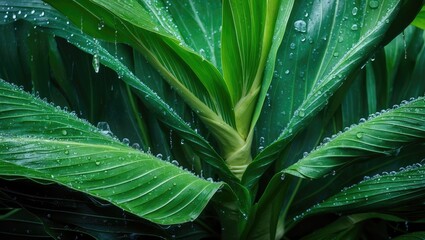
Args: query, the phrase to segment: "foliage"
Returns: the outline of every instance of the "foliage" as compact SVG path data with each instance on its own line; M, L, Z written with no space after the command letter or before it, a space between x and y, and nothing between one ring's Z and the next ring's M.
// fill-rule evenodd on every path
M38 0L0 0L0 57L0 143L0 218L2 235L17 238L169 239L223 238L228 239L298 239L423 238L425 151L425 85L423 81L425 56L425 36L422 30L409 25L423 5L422 1L371 0L367 1L259 1L224 0L140 1L72 0L68 1ZM421 27L421 12L413 23Z

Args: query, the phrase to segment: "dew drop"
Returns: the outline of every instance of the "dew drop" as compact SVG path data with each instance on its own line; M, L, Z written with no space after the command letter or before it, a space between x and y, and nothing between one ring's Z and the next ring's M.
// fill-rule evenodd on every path
M377 0L371 0L369 3L369 7L373 9L375 9L379 7L379 1Z
M300 117L304 117L305 115L305 110L303 109L299 109L298 112L298 116Z
M62 135L65 136L69 133L66 132L68 131L64 129L64 130L61 131Z
M99 57L97 54L94 54L93 57L92 64L95 72L98 73L100 68L100 64Z
M98 128L99 128L102 134L112 136L112 132L111 131L108 123L106 122L98 122L97 127Z
M295 49L296 47L295 43L291 43L290 46L291 49Z
M99 161L97 161L95 162L96 166L100 166L101 162Z
M294 26L295 30L299 32L303 32L303 33L307 31L307 25L305 21L301 20L298 20L294 22Z
M358 9L359 8L355 7L352 9L352 14L353 16L357 15Z
M65 150L64 153L65 155L69 155L69 150Z
M358 30L358 25L357 24L353 24L351 27L351 30L355 31Z
M131 141L127 138L123 138L122 141L122 143L128 146L129 146L130 142Z
M202 47L199 51L200 55L203 57L205 57L205 51Z
M363 137L363 133L361 132L357 132L356 136L359 140L360 139Z

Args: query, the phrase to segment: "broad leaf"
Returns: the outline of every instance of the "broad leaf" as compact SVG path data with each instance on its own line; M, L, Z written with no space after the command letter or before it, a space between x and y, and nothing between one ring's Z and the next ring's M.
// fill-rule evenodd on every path
M166 125L175 130L185 140L187 144L191 144L196 153L200 155L202 160L204 160L213 166L220 172L224 178L234 178L220 156L210 145L207 141L196 132L185 122L181 118L171 107L158 97L158 95L136 77L119 59L115 57L114 49L112 49L112 53L105 48L101 44L98 40L88 36L81 32L81 29L73 25L55 10L37 0L22 0L12 9L0 9L16 16L16 19L22 18L29 21L54 35L65 39L82 50L93 55L97 55L97 60L106 66L116 71L123 81L134 88L144 98L141 98L148 107L157 114L158 118L162 120ZM6 18L7 22L15 20L12 18ZM33 18L27 16L37 16Z
M1 175L22 176L53 181L109 201L126 210L151 221L163 224L179 223L193 220L198 216L209 200L222 184L205 181L182 169L170 163L162 161L150 155L134 150L104 134L92 126L63 111L56 108L2 81L0 85L0 143Z
M409 102L405 102L393 109L372 115L369 120L362 119L359 125L350 127L348 130L338 135L333 139L326 139L323 145L314 150L305 157L285 170L283 171L300 177L313 178L318 178L323 176L356 160L360 160L382 154L389 155L397 155L401 147L408 144L425 138L425 127L424 123L425 115L425 98L420 98Z
M423 200L425 195L424 182L425 167L418 163L413 165L404 167L398 172L394 172L378 175L342 190L341 192L326 200L322 203L317 204L307 211L294 219L296 221L303 217L318 213L331 212L345 213L370 211L391 213L396 215L417 216L423 216ZM409 205L409 209L404 208Z
M416 17L414 21L412 22L412 26L413 25L420 28L425 29L425 6L423 6L420 12Z
M34 228L38 228L39 232L64 239L73 239L77 238L90 239L115 239L124 238L129 235L137 236L143 238L156 237L169 238L173 235L177 238L200 238L210 236L214 232L207 232L212 229L202 226L203 216L193 222L170 226L164 226L153 223L125 211L107 202L74 190L52 183L40 185L41 184L27 179L15 180L1 180L0 195L1 202L10 209L19 210L18 215L11 216L8 214L1 225L10 229L4 228L6 234L12 232L12 224L18 225L14 223L15 219L24 220L32 219L37 220L38 225L29 225L27 220L19 225L25 227L20 228L21 232L26 234L26 230L30 230L29 235L36 236ZM190 234L186 233L190 229Z
M308 124L311 120L328 102L330 98L344 82L349 74L358 69L368 57L365 53L370 53L379 45L390 24L397 15L400 5L399 1L379 1L377 5L364 1L355 5L342 1L333 1L329 2L315 1L310 4L299 0L294 6L289 23L293 26L286 32L275 63L275 77L270 85L269 96L257 126L257 135L263 139L265 145L271 144L260 152L248 168L244 178L247 186L253 186L262 174L278 157L289 141Z
M185 44L179 34L167 9L166 4L161 1L156 2L144 1L140 3L134 0L128 1L118 4L114 2L100 0L91 2L87 1L58 2L48 0L50 4L66 14L77 26L81 24L84 30L97 37L109 40L115 37L116 41L128 43L143 54L157 70L161 73L171 86L175 88L180 95L193 110L197 112L206 125L213 129L212 133L221 139L223 151L231 151L234 144L230 139L240 137L233 128L235 124L234 116L231 105L229 92L219 71L209 62ZM93 23L94 19L101 19L100 23L103 27L99 30L83 26L85 22ZM71 13L76 10L80 11L82 17ZM97 11L89 11L94 7ZM84 21L85 17L90 20ZM146 25L145 21L151 22ZM152 24L156 22L160 25Z

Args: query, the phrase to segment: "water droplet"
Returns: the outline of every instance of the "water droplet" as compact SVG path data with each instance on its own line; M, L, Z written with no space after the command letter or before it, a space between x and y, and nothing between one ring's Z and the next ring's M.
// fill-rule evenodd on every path
M344 38L341 36L338 37L338 42L340 43L344 41Z
M357 24L353 24L351 27L351 30L355 31L358 30L358 25Z
M295 49L296 47L295 43L291 43L290 46L291 49Z
M171 163L177 166L179 166L179 162L176 160L172 160Z
M68 131L64 129L64 130L61 131L62 135L65 136L69 133L66 132Z
M356 136L359 140L360 139L363 137L363 133L361 132L357 132Z
M42 11L39 16L42 17L45 15L44 11Z
M285 72L286 76L287 75L291 72L290 71L288 68Z
M377 0L371 0L369 3L369 7L373 9L375 9L379 7L379 1Z
M99 128L102 134L107 135L113 136L112 135L112 133L109 126L107 122L98 122L97 127L98 128Z
M304 117L305 115L305 110L303 109L299 109L298 112L298 116L300 117Z
M298 20L294 22L294 27L296 31L301 32L306 32L307 30L307 25L305 21L301 20Z
M130 142L131 141L127 138L123 138L122 141L122 143L128 146L129 146Z
M100 63L98 54L94 54L93 57L92 64L95 72L98 73L100 68Z
M100 161L95 161L96 166L98 166L102 163Z
M337 53L336 51L333 55L334 57L338 57L339 55L338 51Z
M203 57L205 57L205 51L202 47L199 51L200 55Z
M102 27L103 29L105 25L104 24L104 23L102 19L98 24L98 30L102 30Z
M132 146L132 148L139 150L140 149L140 145L137 143L133 143Z
M352 9L352 15L355 15L353 16L357 15L358 9L359 8L355 7Z
M69 150L65 150L64 153L65 155L69 155Z

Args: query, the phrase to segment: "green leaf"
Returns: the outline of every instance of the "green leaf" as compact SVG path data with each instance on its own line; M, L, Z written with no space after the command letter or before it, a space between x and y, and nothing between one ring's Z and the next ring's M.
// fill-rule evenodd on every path
M295 3L289 22L292 27L287 30L280 46L275 64L275 74L269 89L268 98L265 102L261 116L257 125L257 136L262 137L267 147L257 155L245 173L244 181L247 186L253 186L265 170L275 161L291 139L308 125L313 117L326 106L330 98L345 81L348 75L360 68L368 56L364 53L372 53L380 43L391 22L395 19L400 8L400 1L379 1L376 6L366 1L353 5L342 1L305 3L301 1Z
M425 29L425 6L423 6L421 10L414 20L411 24L419 28Z
M87 53L98 56L99 62L116 71L122 80L136 90L142 96L141 100L154 112L161 121L171 128L175 130L178 135L187 140L186 143L191 145L195 151L201 158L220 172L223 178L227 178L234 179L234 177L220 156L205 139L196 132L167 104L151 89L145 84L138 79L120 59L116 58L114 53L103 47L99 41L82 33L80 28L72 24L65 18L55 10L39 1L29 0L21 0L14 8L7 11L11 14L15 14L18 18L22 18L31 22L37 26L41 27L46 31L57 36L65 39ZM44 17L24 18L32 15L39 16L42 12ZM229 141L234 139L229 135ZM20 10L22 14L17 14ZM9 22L14 19L8 19Z
M425 237L425 232L421 231L423 232L414 232L402 235L395 238L393 239L396 240L417 240L424 239Z
M191 47L194 51L198 53L204 58L210 62L220 71L222 67L221 62L220 42L222 18L222 5L221 1L189 0L187 1L179 1L167 2L167 6L174 22L177 26L185 43Z
M128 147L104 134L92 126L63 111L56 108L2 81L0 85L0 110L1 114L0 123L0 175L20 176L53 181L106 200L130 212L154 222L165 224L172 224L185 222L193 220L199 215L210 199L222 184L205 181L174 165Z
M388 173L381 175L377 175L345 189L321 203L314 206L306 212L295 218L295 220L318 213L331 212L347 213L371 211L376 212L385 212L397 215L399 209L403 209L399 214L406 214L410 212L414 214L423 212L423 200L425 195L424 182L425 167L418 163L404 168L398 172ZM405 206L410 206L410 209L404 209Z
M86 1L60 2L48 0L48 2L71 18L77 26L82 22L92 22L96 19L100 19L106 30L111 29L115 31L105 31L82 27L90 33L104 39L114 39L128 43L144 54L150 62L178 92L186 102L204 118L208 125L211 120L222 122L234 127L234 116L230 104L230 96L221 74L210 62L204 61L202 56L195 52L184 43L174 23L167 9L166 4L161 1L152 2L148 1L139 2L134 0L118 3L107 1ZM83 17L77 16L71 12L78 9ZM89 11L92 7L95 11ZM84 17L89 18L84 21Z
M25 210L16 208L18 209L7 209L8 211L7 213L0 215L0 234L4 237L8 238L12 238L41 239L49 239L52 237L44 231L44 227L42 222L35 216L31 214L28 214Z
M362 231L361 226L364 222L370 219L380 219L388 221L401 222L405 222L405 220L400 218L395 217L390 215L375 213L359 213L361 214L356 214L345 216L339 218L335 221L323 228L310 234L307 236L303 237L303 240L314 239L346 239L348 238L353 239L357 239L368 236L364 236L365 231ZM365 224L367 228L368 223L365 223Z
M285 170L283 171L304 178L318 178L349 164L356 160L363 161L367 160L367 157L373 157L377 155L397 155L401 147L408 144L425 138L425 127L424 123L425 115L425 98L421 98L408 102L403 102L401 106L381 113L377 113L372 115L369 120L362 119L359 125L350 127L348 130L338 135L332 140L326 139L323 145L314 150L305 157Z
M156 19L165 28L152 29L137 22L133 23L132 19L137 17L132 11L126 12L116 6L105 1L98 1L94 3L87 1L80 1L76 4L71 4L54 1L47 1L62 11L78 25L82 22L82 28L87 29L83 23L88 21L92 22L102 18L101 24L105 25L105 31L100 30L101 34L93 28L88 28L88 33L106 40L111 39L128 44L144 55L147 59L177 92L199 117L204 124L210 129L220 147L221 155L226 159L229 166L237 166L230 169L239 179L250 161L249 150L250 141L245 142L244 135L239 133L236 129L234 109L231 100L229 91L223 77L216 67L188 46L175 34L167 34L167 29L161 21L169 22L173 20L168 13L166 4L157 3L162 8L164 19L154 12L149 12L151 19ZM127 5L142 5L147 9L150 5L150 1L140 3L135 1L127 1ZM87 18L82 20L73 13L73 9L82 11ZM90 8L98 9L95 11L89 11Z
M210 229L203 227L202 222L204 217L202 216L193 222L171 226L171 225L164 226L153 223L132 214L130 214L115 206L105 201L59 185L50 183L41 185L32 180L24 179L19 180L1 180L0 195L3 204L11 208L19 207L21 213L19 217L26 218L36 218L39 222L40 232L44 232L52 236L62 236L62 238L69 239L81 238L86 239L118 239L130 235L137 236L143 238L154 237L163 237L171 238L172 234L178 238L184 237L200 238L210 236L213 232L207 233ZM4 224L6 232L13 233L13 227L9 225ZM28 224L23 223L23 233L31 226L26 222ZM7 215L4 222L12 220Z
M284 31L287 21L280 19L277 26L276 21L284 9L287 17L294 1L286 1L286 3L280 3L280 1L255 1L227 0L223 2L223 22L222 47L223 75L229 89L235 109L236 123L238 131L244 139L249 135L255 123L256 119L252 122L252 116L258 97L263 80L263 73L270 50L274 39L274 35L276 31L275 26ZM272 54L277 50L273 49Z

